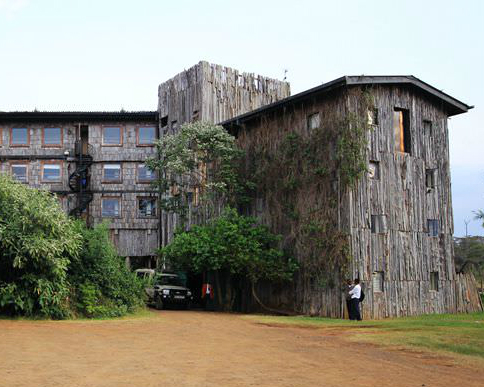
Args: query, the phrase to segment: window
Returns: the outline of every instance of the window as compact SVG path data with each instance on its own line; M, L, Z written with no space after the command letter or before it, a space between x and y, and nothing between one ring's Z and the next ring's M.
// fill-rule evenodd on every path
M245 83L244 77L242 75L238 75L237 79L237 83L239 87L244 87Z
M162 128L167 126L168 124L168 116L165 116L161 117L160 121L160 125Z
M16 146L20 147L23 146L29 146L30 140L30 133L29 129L25 128L11 128L11 132L10 143L11 146Z
M433 291L439 291L439 273L435 271L434 272L430 272L430 290Z
M428 219L427 223L428 229L428 235L432 237L437 237L439 233L439 224L438 220L432 219Z
M102 217L119 217L120 215L120 199L118 198L103 198L102 201Z
M156 128L154 127L139 127L137 130L137 145L142 146L150 146L154 145L154 141L156 140Z
M405 109L397 109L396 107L394 111L393 122L395 149L398 152L407 153L411 154L411 143L410 128L409 111Z
M42 145L45 147L60 147L62 144L62 129L60 128L43 128L42 131Z
M431 189L435 188L436 184L436 169L426 169L426 187L427 189Z
M316 129L320 127L320 117L319 113L316 113L308 115L307 120L307 125L308 131L310 131Z
M429 136L432 137L433 137L433 128L432 121L428 120L424 120L423 122L424 134Z
M371 215L371 232L374 233L385 233L387 232L387 228L386 215Z
M171 129L175 129L177 125L177 121L175 120L174 119L171 123Z
M47 182L60 182L61 180L61 165L57 163L56 164L46 163L42 165L42 181Z
M367 112L368 116L368 120L367 118L368 125L375 126L379 125L378 124L378 109L376 108L369 108Z
M156 217L156 198L142 198L138 199L138 212L140 217Z
M106 182L121 182L121 165L119 164L104 164L103 169L103 181Z
M28 181L28 164L26 163L13 163L15 164L11 164L11 174L14 179L20 182L27 183Z
M378 161L370 161L369 164L368 171L368 175L371 179L378 180L380 179L380 165Z
M373 272L372 276L373 292L376 293L383 292L384 290L384 272L380 271L375 271L377 272Z
M151 182L155 180L156 178L156 172L152 171L144 164L139 164L137 170L138 178L138 182Z
M103 141L102 139L103 146L121 146L122 144L122 132L120 127L103 127Z

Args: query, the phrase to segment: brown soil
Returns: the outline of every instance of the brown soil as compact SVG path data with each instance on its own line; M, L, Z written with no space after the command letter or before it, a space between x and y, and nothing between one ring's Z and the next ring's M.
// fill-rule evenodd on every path
M359 344L345 340L345 334L335 335L334 330L306 329L295 327L277 327L254 323L237 315L198 312L163 311L155 312L153 317L127 320L64 322L0 321L0 387L34 386L38 387L57 386L61 387L80 386L90 387L215 386L225 387L236 386L396 386L434 387L439 386L484 386L484 369L477 366L461 364L441 355L435 356L424 353L391 350L373 345Z

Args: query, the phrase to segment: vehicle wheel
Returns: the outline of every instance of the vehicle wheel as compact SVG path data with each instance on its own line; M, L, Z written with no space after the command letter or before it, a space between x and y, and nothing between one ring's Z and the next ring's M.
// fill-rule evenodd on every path
M155 298L155 308L158 310L162 310L163 308L163 301L161 296L159 295L158 294Z

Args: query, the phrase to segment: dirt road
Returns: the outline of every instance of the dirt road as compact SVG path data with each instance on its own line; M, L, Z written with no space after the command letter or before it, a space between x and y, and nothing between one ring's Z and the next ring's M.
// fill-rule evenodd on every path
M196 312L162 311L149 318L112 321L62 322L0 321L0 387L61 387L80 386L91 387L218 386L222 387L241 386L395 386L415 387L454 386L484 386L484 370L476 367L459 365L449 358L390 350L364 344L350 343L341 335L331 331L290 327L274 327L258 324L236 315Z

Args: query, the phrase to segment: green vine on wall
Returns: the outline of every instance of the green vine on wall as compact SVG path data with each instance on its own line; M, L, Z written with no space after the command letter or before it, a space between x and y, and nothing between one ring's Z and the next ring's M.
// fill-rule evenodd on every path
M283 247L299 261L302 278L308 286L322 288L332 288L348 275L350 258L349 233L342 228L340 211L345 193L354 186L367 170L367 134L370 128L368 121L368 109L374 104L369 92L353 92L350 96L355 103L354 110L338 113L335 108L321 113L321 126L307 133L300 131L286 131L277 138L271 137L248 137L241 141L251 141L243 145L247 150L247 158L244 172L248 180L252 180L257 188L253 195L265 202L266 211L271 211L266 216L273 232L284 235Z

